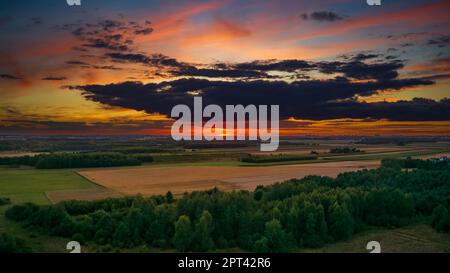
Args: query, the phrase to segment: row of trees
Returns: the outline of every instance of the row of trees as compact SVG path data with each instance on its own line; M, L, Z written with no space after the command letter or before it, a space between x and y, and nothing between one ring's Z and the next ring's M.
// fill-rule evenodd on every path
M11 202L10 198L6 197L1 197L0 195L0 206L6 205L11 203Z
M335 154L340 154L357 153L361 153L365 152L361 150L354 147L337 147L329 150L330 153Z
M30 249L26 247L24 241L18 238L5 233L1 233L0 236L0 253L25 253L30 252Z
M73 168L105 167L122 166L132 166L139 165L143 162L153 162L153 157L146 155L140 155L135 157L126 155L119 153L102 153L98 152L96 153L60 153L44 154L32 156L10 157L0 158L0 165L22 165L33 166L38 169L50 169Z
M69 237L79 241L92 241L101 245L111 245L121 248L130 248L144 245L166 248L175 248L179 251L208 251L225 248L236 247L252 251L271 252L281 252L300 247L319 247L325 244L349 238L354 234L370 226L399 227L421 219L429 219L431 225L440 231L449 232L450 182L450 167L444 168L438 165L407 171L399 171L396 166L391 168L386 160L381 168L342 174L335 178L311 176L299 180L295 179L265 187L260 186L253 192L245 191L223 192L216 189L186 194L175 200L172 194L146 198L139 196L88 202L84 201L73 201L50 206L36 206L31 204L17 205L7 210L6 217L21 222L26 226L54 235Z
M0 144L0 151L11 151L15 149L15 146L4 144Z
M279 155L275 155L261 156L263 155L258 156L250 155L246 157L241 158L240 161L246 163L266 163L277 162L294 161L309 160L313 160L317 159L317 157L311 156L299 156L285 155L281 154Z
M434 209L432 216L432 220L431 224L436 230L449 233L450 231L450 212L445 206L441 205Z

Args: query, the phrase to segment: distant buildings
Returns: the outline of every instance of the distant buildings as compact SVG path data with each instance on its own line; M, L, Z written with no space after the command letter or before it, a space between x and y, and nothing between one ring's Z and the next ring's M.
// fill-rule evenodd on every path
M447 156L441 156L443 157L434 158L429 159L433 162L449 162L448 158Z

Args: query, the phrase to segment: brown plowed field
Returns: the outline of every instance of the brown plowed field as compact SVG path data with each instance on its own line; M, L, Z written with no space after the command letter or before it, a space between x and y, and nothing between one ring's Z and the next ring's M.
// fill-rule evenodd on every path
M379 161L344 161L342 162L320 163L297 165L287 165L256 167L224 166L178 166L135 168L108 169L88 170L79 172L79 174L95 183L117 192L128 195L141 193L145 195L164 194L169 191L176 195L192 191L210 189L214 187L224 190L244 189L253 190L259 185L268 185L294 178L301 178L308 175L318 175L334 177L340 173L358 170L366 168L375 168L379 166Z

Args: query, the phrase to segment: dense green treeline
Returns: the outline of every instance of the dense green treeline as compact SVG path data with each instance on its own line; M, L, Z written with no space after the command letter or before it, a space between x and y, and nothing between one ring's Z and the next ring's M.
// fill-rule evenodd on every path
M10 198L6 197L4 197L0 196L0 206L2 206L10 204L11 202Z
M192 150L199 149L209 149L230 148L244 148L248 147L252 145L256 145L258 143L254 142L253 143L245 141L229 142L223 141L209 142L200 141L196 142L193 142L183 143L183 148L188 149L194 149Z
M440 232L450 232L450 168L447 162L435 163L430 161L413 161L409 159L402 161L383 160L382 168L341 174L335 179L326 177L310 176L300 180L296 179L264 187L259 187L253 192L245 191L223 192L216 189L186 194L175 200L171 194L146 198L139 196L88 202L72 201L50 206L40 206L25 204L13 206L6 211L6 216L10 219L21 222L27 227L39 230L44 233L66 237L82 242L89 242L121 248L129 248L145 245L164 248L175 248L179 251L206 251L234 247L257 252L282 252L304 247L319 247L325 244L347 239L370 226L395 228L419 221L429 223ZM400 169L411 162L415 162L415 169Z
M182 149L180 144L170 138L151 138L135 136L130 136L104 137L99 136L77 137L71 136L67 137L63 136L18 136L16 137L5 137L0 140L0 150L13 151L49 152L66 152L70 151L77 152L110 152L133 153L144 153L163 152Z
M177 152L181 150L177 149L158 148L150 147L142 147L136 146L138 147L124 147L114 148L113 147L112 152L118 152L126 154L137 154L156 153L173 152Z
M12 145L4 144L0 144L0 151L10 151L15 149L16 147Z
M0 165L20 165L31 166L35 166L38 160L38 156L22 156L18 157L0 157Z
M22 240L18 238L5 233L1 233L0 236L0 253L27 253L31 251L28 247L25 246L25 242Z
M153 157L146 155L130 156L119 153L102 153L99 152L95 153L60 153L44 154L32 156L10 157L6 157L0 158L0 165L21 165L32 166L38 169L51 169L74 168L104 167L125 166L132 166L139 165L143 162L153 162Z
M333 154L340 154L357 153L363 153L365 152L361 150L354 147L337 147L329 150L330 153Z
M268 163L277 162L294 161L309 160L313 160L317 159L317 157L311 156L302 156L282 155L281 155L259 156L249 155L251 156L244 157L240 159L241 162L248 163Z

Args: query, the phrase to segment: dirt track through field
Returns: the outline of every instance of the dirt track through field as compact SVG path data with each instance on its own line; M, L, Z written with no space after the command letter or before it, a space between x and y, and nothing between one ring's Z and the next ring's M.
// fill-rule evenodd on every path
M268 185L294 178L300 178L310 175L318 175L334 177L343 172L348 172L363 169L375 168L379 166L379 161L344 161L342 162L318 163L298 165L290 165L255 167L225 166L176 166L137 168L106 169L82 171L78 173L93 182L117 192L128 195L141 193L145 195L160 194L164 194L169 190L176 195L192 191L209 189L215 187L225 190L242 189L253 190L259 185Z

